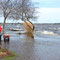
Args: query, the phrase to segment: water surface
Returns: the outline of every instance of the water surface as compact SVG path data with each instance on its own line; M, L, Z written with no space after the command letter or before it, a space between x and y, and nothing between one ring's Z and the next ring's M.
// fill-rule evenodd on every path
M34 38L32 38L28 36L25 34L19 35L15 33L20 32L20 31L15 32L14 30L14 32L9 30L9 28L6 28L6 33L9 33L10 35L10 41L8 42L4 42L2 38L2 47L6 48L7 49L11 50L17 53L19 55L15 57L14 60L60 60L60 28L59 30L60 25L58 25L54 24L56 25L51 24L53 25L49 24L50 25L44 24L46 25L42 24L38 24L40 25L35 25ZM48 32L41 34L43 33L40 33L45 31L49 31ZM53 34L48 34L51 32L55 33ZM10 28L12 28L11 26ZM20 28L22 28L21 26ZM58 35L55 35L56 34Z

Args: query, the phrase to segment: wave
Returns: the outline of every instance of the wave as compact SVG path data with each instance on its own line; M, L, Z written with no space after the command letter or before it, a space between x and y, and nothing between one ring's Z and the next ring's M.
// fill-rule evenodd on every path
M60 30L60 28L57 29Z
M52 35L59 35L55 33L54 32L44 31L43 31L36 31L41 34Z
M56 31L60 30L60 28L49 28L47 29Z

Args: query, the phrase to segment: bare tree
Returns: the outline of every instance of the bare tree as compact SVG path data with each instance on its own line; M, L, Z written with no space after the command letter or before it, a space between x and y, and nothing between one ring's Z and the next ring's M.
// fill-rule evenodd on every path
M6 20L10 14L11 14L13 9L15 8L17 3L16 0L0 0L0 11L2 14L4 18L3 26L3 30L4 32L4 28L5 26Z
M13 12L10 16L10 18L14 18L14 21L16 19L17 20L21 20L27 23L26 20L27 21L31 22L29 21L31 20L35 20L36 16L35 15L35 8L32 3L31 0L19 0L19 3L17 8L15 8ZM27 24L27 25L28 25L29 24Z
M32 2L31 4L31 0L0 0L0 12L2 12L4 18L3 27L3 31L5 26L6 20L7 18L17 20L21 20L25 22L28 21L33 20L31 19L35 18L35 13L34 15L35 11L35 7L34 9Z
M36 18L35 13L35 9L32 3L30 1L32 0L20 0L17 2L19 2L17 6L17 8L15 8L10 16L10 18L15 18L13 19L19 20L19 19L23 21L28 20L32 19L31 20L34 18Z

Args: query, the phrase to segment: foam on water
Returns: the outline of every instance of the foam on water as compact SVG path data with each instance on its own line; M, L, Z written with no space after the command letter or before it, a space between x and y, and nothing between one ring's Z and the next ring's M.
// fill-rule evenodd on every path
M50 30L57 31L59 29L55 28L47 28Z
M59 35L55 33L54 32L44 31L37 31L38 33L50 35Z

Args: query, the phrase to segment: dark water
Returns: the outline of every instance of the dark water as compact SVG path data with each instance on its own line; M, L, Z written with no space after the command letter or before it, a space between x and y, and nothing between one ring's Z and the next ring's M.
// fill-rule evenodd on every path
M14 24L13 25L9 24L11 25L7 24L5 25L7 25L6 28L6 33L10 34L10 41L8 42L4 42L2 37L2 41L1 44L3 48L6 48L15 52L19 55L17 56L12 60L60 60L60 25L58 24L41 24L35 25L34 38L32 38L25 34L19 35L15 33L20 32L22 31L17 31L17 32L9 30L11 28L18 28L15 26L18 26ZM23 25L21 25L23 24L19 25L18 29L19 28L24 29Z

